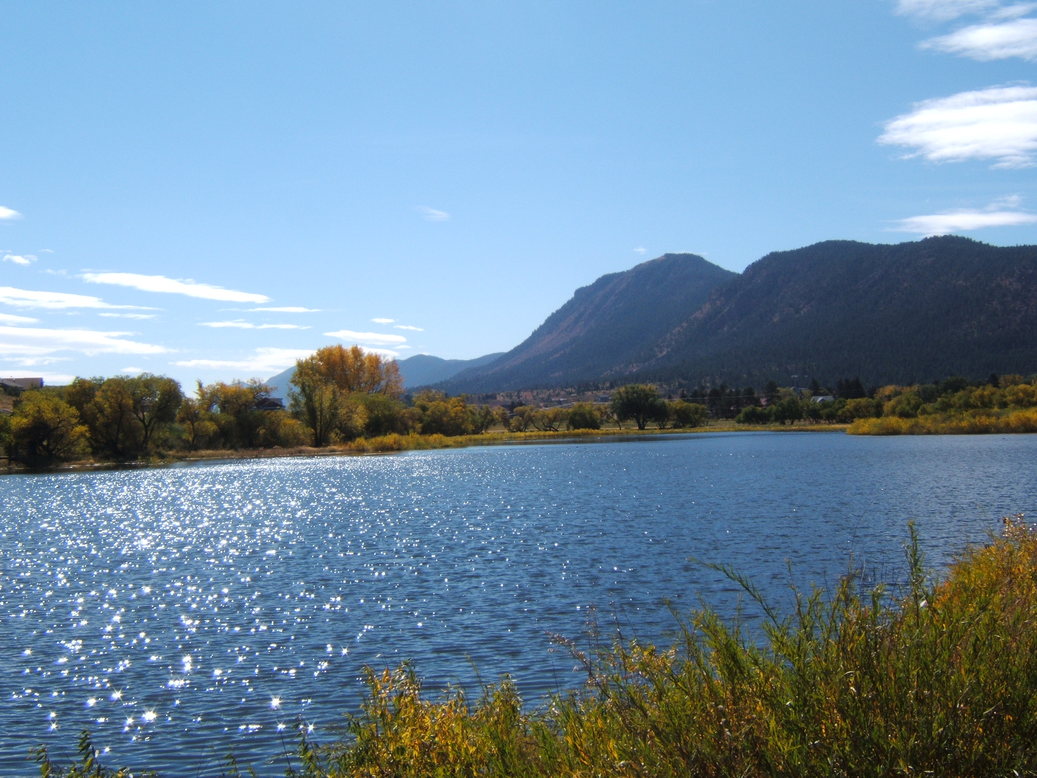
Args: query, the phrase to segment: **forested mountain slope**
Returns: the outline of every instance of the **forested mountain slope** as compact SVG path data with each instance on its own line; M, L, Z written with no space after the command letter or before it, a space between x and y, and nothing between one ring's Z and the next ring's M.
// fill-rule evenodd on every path
M611 274L580 290L523 343L486 366L463 371L441 386L451 392L482 392L603 382L666 381L754 386L772 380L784 385L806 385L812 378L828 384L842 377L858 376L867 384L922 382L953 375L982 379L991 373L1037 373L1037 246L995 247L965 238L946 236L893 245L877 245L848 241L827 241L796 250L769 253L738 276L693 255L666 255L622 273Z

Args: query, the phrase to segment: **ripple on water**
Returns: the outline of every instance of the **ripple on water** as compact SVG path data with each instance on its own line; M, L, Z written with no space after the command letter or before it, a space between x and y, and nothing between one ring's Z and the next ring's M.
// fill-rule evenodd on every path
M28 749L40 741L65 756L85 726L115 762L215 775L230 743L242 761L277 775L284 769L264 766L301 727L328 738L359 701L361 668L412 660L431 688L458 680L472 685L510 671L528 700L578 683L570 658L552 648L552 634L578 636L589 623L661 640L673 629L666 598L682 607L738 602L730 583L688 558L725 562L767 584L787 585L789 559L799 581L824 582L862 560L881 576L898 574L905 521L917 518L936 558L982 536L1001 515L1034 508L1034 438L875 442L838 436L707 436L632 444L499 447L368 458L271 460L172 468L0 479L2 551L0 667L4 668L0 773L23 770Z

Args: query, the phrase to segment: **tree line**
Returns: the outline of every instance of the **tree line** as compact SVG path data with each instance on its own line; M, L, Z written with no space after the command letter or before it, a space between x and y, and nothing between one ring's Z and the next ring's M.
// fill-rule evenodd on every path
M0 414L0 447L11 461L35 468L84 459L112 462L133 462L182 452L332 446L387 435L434 435L453 436L484 433L492 427L518 432L594 429L632 419L642 430L650 419L661 426L695 426L705 420L706 407L660 399L652 387L633 387L617 391L612 403L578 403L566 408L509 407L473 404L464 396L449 397L438 391L424 391L406 398L396 363L356 347L328 346L297 362L287 407L271 395L271 388L259 381L198 383L193 396L187 396L175 379L151 374L77 379L67 386L27 390L19 395L10 414ZM637 404L648 402L647 410Z

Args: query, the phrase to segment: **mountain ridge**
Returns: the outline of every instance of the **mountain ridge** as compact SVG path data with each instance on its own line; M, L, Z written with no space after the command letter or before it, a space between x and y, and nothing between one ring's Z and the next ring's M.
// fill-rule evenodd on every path
M833 239L797 249L770 252L736 275L692 254L668 254L617 273L611 273L580 289L518 346L487 365L466 369L439 386L452 393L497 392L519 389L643 381L751 385L772 380L787 384L856 376L871 384L932 380L959 373L976 379L994 372L1037 373L1037 246L997 247L959 236L941 236L893 245Z

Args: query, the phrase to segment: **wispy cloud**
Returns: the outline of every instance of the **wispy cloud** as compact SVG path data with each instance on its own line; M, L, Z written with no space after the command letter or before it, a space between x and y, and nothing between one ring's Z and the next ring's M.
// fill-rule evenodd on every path
M1031 61L1037 60L1037 18L1018 18L1006 22L977 24L963 28L952 33L925 41L921 44L923 48L932 49L971 58L980 61L991 61L1016 57Z
M0 313L0 324L22 324L37 323L39 319L12 314Z
M368 344L386 346L390 346L405 343L406 337L399 335L369 332L361 332L343 329L336 331L323 333L327 336L333 337L363 345Z
M170 350L160 345L144 343L127 339L133 332L112 332L78 329L61 329L0 326L0 352L6 355L45 356L66 351L75 351L88 356L103 353L134 354L157 354L166 353Z
M391 324L395 321L395 319L389 318L372 318L371 322L384 325Z
M0 261L26 266L30 265L37 260L37 256L30 254L21 255L9 253L4 253L0 259Z
M177 294L203 299L243 303L265 303L271 299L266 295L244 292L198 282L190 279L174 279L159 275L147 275L132 273L107 272L102 273L89 272L81 274L83 279L92 283L107 284L128 287L144 291L159 293Z
M417 207L417 210L425 220L435 222L440 222L449 220L452 216L447 212L422 205Z
M125 309L154 310L142 306L109 304L98 297L68 293L27 290L10 287L0 287L0 303L16 307L44 309Z
M639 246L633 249L633 252L637 254L642 256L647 253L647 248Z
M1019 168L1033 165L1037 144L1037 87L1026 85L992 87L924 101L916 104L911 112L894 118L886 123L884 132L878 139L879 143L906 147L912 149L906 157L921 157L934 162L953 162L969 160L993 160L995 168Z
M313 353L313 349L293 349L266 347L257 349L250 355L242 358L230 359L193 359L174 362L176 366L233 371L252 376L269 376L294 365L296 361L308 357Z
M101 312L103 313L96 314L101 317L130 319L137 320L147 320L156 318L156 314L125 313Z
M245 309L249 312L269 312L292 313L313 313L320 312L320 309L315 309L298 306L269 306L267 307L260 307Z
M936 21L948 21L969 14L981 13L998 6L997 0L898 0L897 9L898 14L915 16Z
M199 322L199 326L215 328L258 329L256 330L271 329L300 330L310 329L310 327L305 325L287 324L258 324L240 320L226 321Z
M15 210L5 206L0 206L0 221L9 220L13 220L21 218L22 214Z
M912 233L922 235L940 235L958 232L967 232L992 227L1018 226L1037 223L1037 215L1020 209L1021 199L1017 195L1000 199L981 209L964 209L947 211L910 217L899 221L891 228L895 231Z
M409 325L394 325L394 329L402 330L407 331L422 332L425 330L420 327Z

